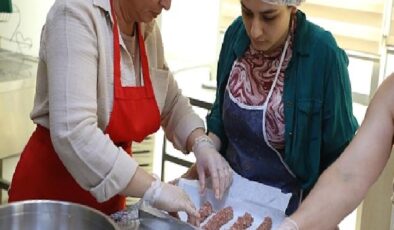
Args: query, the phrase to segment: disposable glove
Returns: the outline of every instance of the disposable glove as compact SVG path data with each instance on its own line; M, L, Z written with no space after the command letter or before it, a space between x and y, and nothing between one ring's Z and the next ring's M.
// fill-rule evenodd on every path
M224 193L232 183L232 170L227 162L216 149L211 139L208 136L204 135L197 138L196 139L192 148L196 158L196 163L198 176L200 184L200 192L204 193L206 185L206 177L211 176L213 189L215 193L215 197L218 199L222 199Z
M278 230L299 230L299 228L296 222L289 217L288 217L286 218L285 218L281 225L276 229Z
M198 225L197 221L199 217L198 211L196 209L193 203L188 196L184 190L177 186L165 183L159 180L155 180L148 189L145 193L142 199L150 205L155 208L169 212L173 212L184 211L186 212L191 223L195 225Z

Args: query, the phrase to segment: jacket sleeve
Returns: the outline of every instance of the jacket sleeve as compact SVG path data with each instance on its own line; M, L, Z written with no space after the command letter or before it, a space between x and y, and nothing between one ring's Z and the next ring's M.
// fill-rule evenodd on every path
M219 137L222 142L225 138L224 134L224 130L222 118L222 113L221 108L220 108L222 103L219 102L221 96L221 92L220 92L218 83L217 82L216 97L210 112L207 116L207 126L208 132L210 132L214 134ZM219 81L219 79L216 80ZM220 64L220 59L219 62ZM219 66L218 69L220 68Z
M83 1L62 2L58 1L49 13L43 36L46 45L41 48L45 50L45 61L47 65L48 80L49 114L49 124L52 143L59 157L66 168L81 187L91 192L99 202L106 201L123 190L127 185L138 167L138 163L112 142L108 135L98 128L97 107L97 73L98 45L94 21L91 17L92 9Z
M220 52L219 59L217 67L217 76L216 97L210 112L206 118L208 131L213 133L220 138L222 144L220 153L226 145L227 141L227 138L225 134L224 129L222 117L222 108L225 86L226 86L229 72L231 71L232 61L231 55L235 55L232 52L232 40L239 28L242 24L242 17L237 17L227 30L224 37Z
M323 118L323 129L320 171L321 172L327 168L331 163L337 159L352 139L358 127L357 121L353 115L352 102L352 94L350 81L347 67L349 62L346 53L341 49L335 45L335 47L329 47L327 53L331 60L332 65L327 66L325 72L326 72L325 77L326 84L324 95Z
M183 96L181 91L171 73L169 73L168 78L168 88L165 100L165 104L161 116L161 124L164 130L167 139L173 143L174 147L184 153L188 152L186 148L188 136L196 129L201 128L205 130L204 121L195 113L187 97Z

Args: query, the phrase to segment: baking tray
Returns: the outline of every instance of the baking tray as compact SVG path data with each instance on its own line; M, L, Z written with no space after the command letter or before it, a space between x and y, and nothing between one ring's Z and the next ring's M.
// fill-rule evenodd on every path
M118 225L121 230L193 230L197 229L197 228L187 223L175 218L164 212L144 204L140 202L130 207L123 211L119 212L112 215L111 216Z
M263 221L265 217L271 217L273 224L271 229L276 229L281 223L286 216L285 211L291 196L291 194L284 194L279 189L246 179L235 173L233 173L233 183L225 194L222 200L217 200L214 195L210 181L207 181L207 187L205 194L201 195L199 192L199 184L197 180L192 180L180 179L177 185L185 190L197 208L203 205L204 201L209 201L212 205L215 212L228 206L232 206L234 215L233 219L220 228L224 230L230 229L238 217L244 215L246 211L254 217L253 225L247 229L256 229ZM188 218L184 213L180 213L180 219L184 221ZM200 225L202 226L206 224L213 215L212 215Z

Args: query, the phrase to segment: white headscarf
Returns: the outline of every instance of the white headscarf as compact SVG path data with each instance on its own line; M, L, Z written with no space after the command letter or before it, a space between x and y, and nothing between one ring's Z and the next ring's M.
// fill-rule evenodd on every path
M306 1L304 0L261 0L261 1L272 4L279 5L288 5L297 6L301 4L301 2Z

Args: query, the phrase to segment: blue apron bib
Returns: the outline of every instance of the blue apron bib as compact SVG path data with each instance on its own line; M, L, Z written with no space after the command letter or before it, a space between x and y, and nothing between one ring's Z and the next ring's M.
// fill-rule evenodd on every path
M267 139L265 129L266 112L269 99L276 84L288 45L288 40L287 40L275 78L270 91L263 106L250 106L237 102L228 89L228 84L225 92L223 106L223 119L225 132L229 140L225 157L234 171L248 179L281 189L282 193L293 193L286 211L287 216L293 213L299 206L302 196L302 191L299 182L284 161L282 157L283 153L278 151L270 145Z

